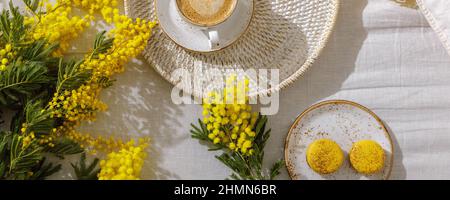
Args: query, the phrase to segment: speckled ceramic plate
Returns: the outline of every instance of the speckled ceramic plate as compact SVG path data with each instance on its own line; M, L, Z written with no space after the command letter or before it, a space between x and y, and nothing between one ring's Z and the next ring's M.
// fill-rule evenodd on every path
M393 163L393 146L390 135L380 119L371 111L363 106L353 102L341 100L333 100L319 103L311 107L302 113L296 120L290 129L286 140L285 151L285 158L288 171L291 178L295 180L315 180L319 179L324 180L342 179L347 180L381 180L389 178ZM306 149L313 141L323 138L331 139L339 144L345 155L345 160L343 165L336 173L325 175L318 174L309 167L306 161ZM379 143L383 148L386 155L386 160L384 169L378 173L371 175L366 175L356 172L351 166L349 162L348 155L353 143L361 140L373 140Z

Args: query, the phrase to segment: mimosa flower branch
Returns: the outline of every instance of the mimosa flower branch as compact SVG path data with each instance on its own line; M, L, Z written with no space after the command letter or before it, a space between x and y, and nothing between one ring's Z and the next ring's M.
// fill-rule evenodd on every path
M280 174L280 170L283 166L283 160L276 161L270 169L264 169L263 165L265 145L270 136L271 129L266 130L268 118L256 112L252 112L252 107L249 103L248 92L249 79L245 79L241 81L234 75L227 78L226 86L223 91L211 92L203 101L203 112L204 118L198 120L198 125L192 124L192 137L201 141L205 141L211 146L210 150L224 152L219 156L215 157L234 172L229 177L236 180L271 180Z
M128 142L112 138L97 137L77 131L77 126L86 121L94 121L97 113L107 109L107 105L100 100L101 91L113 85L115 75L124 71L126 63L141 53L147 44L156 23L139 19L133 20L121 14L117 8L118 2L114 0L91 1L83 0L57 0L55 4L45 0L22 0L26 8L21 10L10 1L10 10L3 10L0 19L0 107L13 110L15 114L8 130L2 130L0 134L0 179L44 179L60 170L61 165L57 163L50 163L45 159L50 155L62 158L67 155L82 154L79 163L73 165L76 177L80 179L139 179L141 169L146 156L145 149L148 145L148 138L142 138L137 141L132 140ZM98 33L91 50L82 58L68 58L67 52L71 46L71 42L82 35L94 20L103 20L115 27L111 30ZM102 161L96 160L90 164L86 164L86 152L99 155L108 154ZM78 16L74 10L85 12ZM96 166L99 162L100 169Z

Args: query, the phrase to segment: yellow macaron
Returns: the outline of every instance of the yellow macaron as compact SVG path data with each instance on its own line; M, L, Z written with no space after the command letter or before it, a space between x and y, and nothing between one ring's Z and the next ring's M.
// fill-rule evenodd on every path
M349 154L351 164L354 169L360 173L367 174L371 174L376 173L382 170L384 166L385 162L385 153L383 149L377 142L369 140L362 140L354 143L352 148Z
M343 163L344 155L341 149L337 143L329 139L319 139L310 144L307 150L306 155L306 159L309 166L316 172L322 174L328 174L336 172L340 168Z

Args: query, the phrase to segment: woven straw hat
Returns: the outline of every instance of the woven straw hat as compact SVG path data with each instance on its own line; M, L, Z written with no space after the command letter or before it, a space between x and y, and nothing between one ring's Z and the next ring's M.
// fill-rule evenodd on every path
M328 39L335 23L339 6L339 0L254 0L255 6L253 19L245 34L238 40L230 46L217 52L207 53L201 53L189 51L177 45L160 29L155 30L154 34L143 54L146 60L168 81L188 93L200 97L204 91L223 87L223 83L218 85L215 74L205 72L196 76L201 76L205 88L201 90L192 88L192 84L181 83L180 74L174 75L174 70L183 69L187 72L193 72L195 63L201 62L203 67L218 69L225 73L232 69L240 69L244 71L248 69L279 69L279 83L262 89L256 84L251 84L250 92L254 95L273 93L289 85L301 76L312 64L316 60ZM126 12L129 17L156 20L154 0L125 0L125 6ZM250 80L251 83L257 80Z

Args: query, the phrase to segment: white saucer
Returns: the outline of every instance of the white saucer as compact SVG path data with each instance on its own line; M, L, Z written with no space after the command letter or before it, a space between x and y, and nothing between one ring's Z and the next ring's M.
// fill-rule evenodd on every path
M178 10L176 3L176 0L155 0L156 11L160 26L161 26L163 31L177 44L191 51L198 52L211 52L220 50L229 46L239 39L246 31L252 19L254 8L254 4L253 0L239 0L237 6L232 15L224 22L211 28L218 31L220 39L217 46L213 49L211 48L208 34L203 27L192 24L185 20Z
M359 179L366 180L381 180L388 179L393 165L393 146L390 135L381 120L370 110L356 103L342 100L335 100L331 101L326 101L312 106L301 114L294 123L291 128L286 139L285 154L286 165L290 176L295 180L327 180L331 179L346 180L355 180ZM319 139L330 139L338 143L346 156L346 159L340 169L333 174L323 175L317 173L311 169L306 161L306 151L308 146L314 141ZM361 140L373 140L380 144L384 150L386 156L384 169L378 173L370 175L366 175L356 172L351 166L348 159L348 153L351 149L354 142Z

